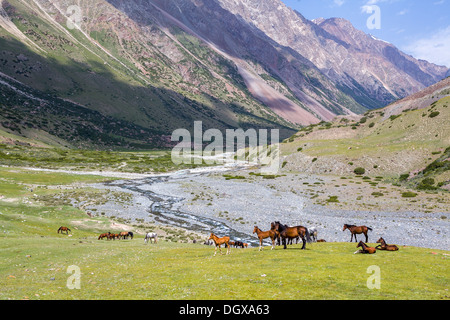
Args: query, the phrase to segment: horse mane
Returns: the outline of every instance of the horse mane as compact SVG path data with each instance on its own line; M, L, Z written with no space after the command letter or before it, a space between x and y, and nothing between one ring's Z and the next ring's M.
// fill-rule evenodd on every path
M345 224L346 227L347 225L347 228L354 227L356 227L356 225Z

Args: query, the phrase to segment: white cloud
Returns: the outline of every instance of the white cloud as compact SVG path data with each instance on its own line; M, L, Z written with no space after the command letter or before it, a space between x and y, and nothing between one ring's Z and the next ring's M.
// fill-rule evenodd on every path
M345 0L333 0L334 4L335 5L339 7L343 5L345 2Z
M402 49L416 58L426 60L433 63L440 65L444 65L450 68L450 26L445 28L438 31L434 35L429 38L424 38L415 40L411 43L403 48Z

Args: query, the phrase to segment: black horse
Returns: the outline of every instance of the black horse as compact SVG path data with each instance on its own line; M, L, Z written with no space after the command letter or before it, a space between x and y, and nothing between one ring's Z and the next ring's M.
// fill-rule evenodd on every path
M271 222L271 229L278 231L277 235L281 237L284 249L287 249L287 244L286 239L290 240L299 237L302 239L303 244L301 249L304 250L306 247L306 242L311 243L312 241L308 230L306 227L300 226L290 227L286 225L281 224L279 221ZM278 240L279 243L279 237Z

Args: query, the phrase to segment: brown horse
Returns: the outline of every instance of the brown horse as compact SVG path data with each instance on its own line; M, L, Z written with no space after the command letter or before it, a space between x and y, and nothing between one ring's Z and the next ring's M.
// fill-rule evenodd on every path
M107 238L108 240L110 239L110 235L111 235L109 231L108 233L104 233L99 236L98 239L99 240L104 239L102 238Z
M381 243L381 245L376 246L376 249L390 251L397 251L400 249L395 245L390 245L386 244L385 240L381 237L377 242L377 243Z
M57 233L60 233L60 231L62 235L63 232L66 232L67 236L69 231L71 232L71 230L67 227L62 226L58 229Z
M271 250L273 250L275 245L276 233L272 229L268 231L262 231L256 226L255 225L253 232L253 234L256 233L260 242L259 252L260 251L263 249L262 244L263 239L270 238L272 241L272 246Z
M282 239L283 245L284 245L284 249L287 249L286 239L294 239L298 237L302 238L303 245L301 249L304 250L306 246L306 242L310 242L313 240L311 240L309 232L307 228L302 226L289 227L286 225L281 224L279 221L276 221L271 224L272 228L279 232L279 234Z
M368 254L372 254L376 253L376 249L372 247L367 246L364 242L360 241L357 246L357 248L360 247L362 247L362 250L359 250L355 252L355 254L358 253Z
M216 255L217 251L218 248L221 254L224 254L221 252L221 248L220 246L224 243L227 248L227 254L230 254L231 252L231 246L229 245L230 237L226 236L221 238L218 237L212 233L211 234L208 240L213 240L215 244L215 249L214 256Z
M128 239L129 233L130 232L124 232L126 231L122 232L119 233L117 238L120 240L120 238L124 239Z
M366 241L364 242L368 242L368 234L367 236L368 230L372 231L373 229L370 228L365 226L358 226L345 224L343 230L344 232L347 228L351 233L351 238L350 242L352 242L353 236L355 237L355 242L357 242L356 234L361 234L363 233L365 235Z

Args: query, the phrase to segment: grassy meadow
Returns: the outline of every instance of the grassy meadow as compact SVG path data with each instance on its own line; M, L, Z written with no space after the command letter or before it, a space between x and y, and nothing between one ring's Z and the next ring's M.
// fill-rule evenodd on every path
M257 248L233 249L231 255L218 255L213 258L214 248L200 244L182 243L163 240L156 244L144 244L143 235L137 233L134 239L115 241L97 240L98 234L111 228L111 221L101 216L89 216L82 210L75 208L65 201L40 201L51 194L56 200L65 187L77 185L73 192L98 198L97 190L91 189L84 183L104 181L109 178L87 175L78 175L44 172L29 172L25 170L2 167L0 171L0 267L0 299L42 299L266 299L449 299L450 295L448 291L450 274L448 251L409 247L401 247L399 252L378 252L374 255L354 255L356 243L316 243L307 245L307 250L300 250L300 246L291 246L287 251L279 247L272 251L269 246L261 253ZM371 274L366 271L371 266L379 266L381 274L381 289L368 290L367 281ZM68 266L77 266L81 272L80 289L70 289L67 285L71 273L67 273ZM68 236L55 233L61 225L69 226L73 232Z

